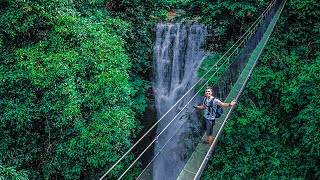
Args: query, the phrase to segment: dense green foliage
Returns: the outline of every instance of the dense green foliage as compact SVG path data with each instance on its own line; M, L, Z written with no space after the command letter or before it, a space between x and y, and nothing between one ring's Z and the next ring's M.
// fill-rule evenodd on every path
M238 1L230 0L186 0L181 3L186 10L187 16L195 18L200 22L206 24L211 32L211 36L207 39L207 43L206 48L211 51L218 50L223 51L229 48L240 35L244 33L244 31L248 29L252 22L257 19L257 18L265 8L271 1L269 0L262 0L258 1L254 0L242 0Z
M319 25L320 5L315 1L297 1L293 0L288 2L273 34L242 96L233 120L229 121L224 134L220 139L216 151L211 160L202 179L318 179L320 175L320 124L319 119L320 75L320 60Z
M1 180L5 179L4 180L8 179L21 180L26 180L28 179L28 175L26 170L23 170L17 171L15 166L8 166L2 165L0 162L0 178Z
M46 178L63 179L88 179L97 178L103 174L127 149L135 135L140 128L140 123L135 117L141 116L147 104L146 91L150 79L146 78L151 67L152 45L151 23L145 24L157 2L141 1L79 1L60 0L44 1L2 0L0 6L0 79L0 108L0 137L2 138L0 146L0 160L4 165L1 172L8 171L12 169L25 177L29 174L29 179L42 179ZM10 176L1 173L0 177L5 178Z
M168 17L172 8L183 8L188 18L196 19L208 25L213 35L208 38L206 47L210 50L219 50L217 55L225 50L243 33L270 2L266 0L217 1L201 0L95 0L89 1L53 0L49 1L1 0L0 7L0 164L0 179L98 179L130 146L132 140L141 129L142 117L148 102L146 94L150 84L154 20L163 20ZM237 107L236 118L230 121L208 166L203 179L314 179L320 177L320 125L319 121L320 63L320 23L320 7L316 0L303 1L291 0L287 4L275 31ZM112 174L124 167L125 163L134 157L131 153ZM206 66L213 62L205 61Z

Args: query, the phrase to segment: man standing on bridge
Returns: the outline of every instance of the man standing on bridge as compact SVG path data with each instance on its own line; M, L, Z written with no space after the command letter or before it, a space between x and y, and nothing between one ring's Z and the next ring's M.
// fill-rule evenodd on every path
M205 97L203 100L202 104L199 106L195 105L193 106L194 108L203 110L204 108L204 115L205 123L203 120L202 128L206 131L207 139L209 143L209 146L211 146L213 142L213 138L212 135L213 131L213 127L215 124L215 119L217 107L218 105L222 107L225 106L232 106L236 104L236 100L231 101L233 102L228 103L222 102L218 99L217 99L212 96L213 92L212 88L210 87L206 87L205 92Z

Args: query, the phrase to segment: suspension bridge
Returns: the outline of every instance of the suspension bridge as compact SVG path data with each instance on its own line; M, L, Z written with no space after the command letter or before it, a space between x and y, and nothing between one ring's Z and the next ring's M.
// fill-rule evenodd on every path
M136 179L147 180L152 179L152 175L151 165L153 161L161 152L161 151L167 143L164 144L145 167L141 168L138 163L140 158L155 144L166 128L170 126L172 122L179 118L184 111L192 106L191 102L202 92L204 88L210 81L214 77L222 70L224 71L219 80L213 87L214 91L218 93L220 98L227 102L229 102L234 99L239 99L252 73L263 50L268 41L286 3L286 0L273 0L264 11L251 26L213 66L209 68L205 74L168 110L130 149L118 159L118 161L99 179L110 179L111 175L109 174L119 174L118 179L125 179L126 175L130 173L132 169L140 167L141 173L136 175ZM216 123L213 130L213 135L214 139L213 143L210 147L206 144L199 142L195 147L192 154L181 169L181 171L175 179L182 180L200 179L201 175L213 153L213 150L216 145L221 134L234 108L233 106L231 107L224 107L224 113L220 118L216 119ZM123 161L125 161L127 156L132 156L133 149L137 147L157 125L161 121L166 117L168 113L172 111L188 93L195 91L195 86L201 86L197 92L193 95L189 101L183 105L181 109L172 119L162 131L152 140L149 143L127 168L123 172L119 172L118 167L123 166ZM234 73L235 66L237 71ZM182 123L178 129L183 125Z

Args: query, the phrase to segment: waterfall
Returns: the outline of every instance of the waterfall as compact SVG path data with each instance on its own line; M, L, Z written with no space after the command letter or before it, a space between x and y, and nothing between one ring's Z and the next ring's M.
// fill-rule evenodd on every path
M156 38L154 49L155 56L154 61L154 81L153 88L158 119L164 115L198 80L197 73L197 69L202 60L205 56L205 52L201 47L207 34L207 30L205 26L196 24L166 23L160 23L157 25ZM154 180L164 179L165 180L176 179L187 160L183 157L187 152L188 145L192 144L185 133L189 131L193 123L197 123L197 117L195 112L191 113L192 108L184 110L164 132L163 130L177 113L191 98L194 94L194 91L190 91L181 101L176 107L161 120L157 127L156 134L161 134L155 144L154 155L158 155L152 163L152 176ZM188 115L191 120L186 122L184 115ZM199 103L199 97L198 99L192 103ZM173 135L177 130L177 134Z

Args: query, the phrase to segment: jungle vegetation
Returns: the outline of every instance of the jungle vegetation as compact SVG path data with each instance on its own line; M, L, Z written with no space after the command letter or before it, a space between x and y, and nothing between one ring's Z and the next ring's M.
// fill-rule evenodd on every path
M270 2L270 0L213 0L77 0L0 0L0 175L0 179L98 179L132 144L133 140L144 127L143 117L152 97L147 93L150 89L152 70L154 30L155 24L160 21L182 21L193 20L207 25L214 34L207 39L206 48L210 51L223 52L243 33ZM320 4L315 0L300 1L296 0L288 0L280 19L238 104L233 118L228 124L210 161L202 179L315 179L320 177L320 112L319 108L320 90ZM175 19L170 16L178 9L182 9L184 13ZM123 164L133 159L134 155L130 154ZM139 171L130 173L133 177Z

